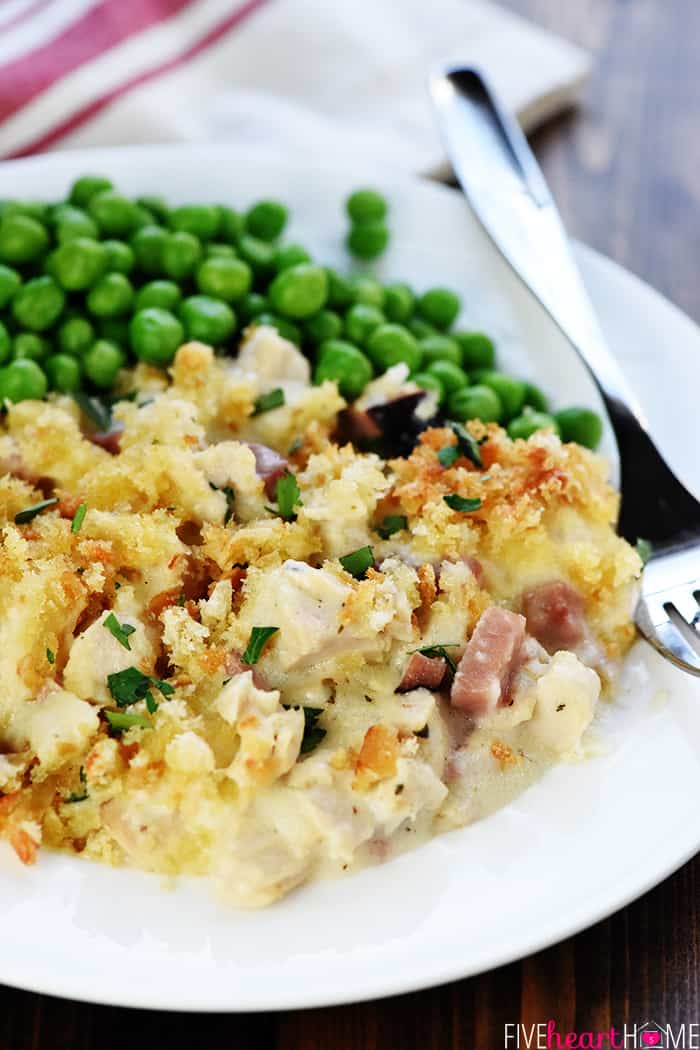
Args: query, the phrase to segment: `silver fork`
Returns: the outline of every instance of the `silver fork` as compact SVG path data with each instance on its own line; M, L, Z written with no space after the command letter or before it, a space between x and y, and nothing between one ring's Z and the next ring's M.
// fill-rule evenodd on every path
M586 364L602 395L619 447L622 496L618 530L631 543L641 538L650 543L652 552L642 577L641 592L634 619L643 636L665 657L689 673L700 675L700 504L672 472L653 443L643 414L607 345L570 252L564 228L541 171L519 127L502 106L482 73L476 68L450 67L431 76L430 88L445 146L459 181L476 214L502 255L559 327Z

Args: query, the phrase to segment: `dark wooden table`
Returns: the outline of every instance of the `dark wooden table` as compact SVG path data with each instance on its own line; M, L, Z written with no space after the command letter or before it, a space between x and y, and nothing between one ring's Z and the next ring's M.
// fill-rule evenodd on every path
M602 1030L651 1018L665 1025L700 1021L700 857L653 891L608 920L550 950L485 975L426 992L369 1004L277 1015L189 1016L87 1006L0 988L0 1050L136 1050L141 1047L160 1048L327 1050L496 1050L504 1045L505 1023L538 1023L554 1017L560 1029ZM580 111L558 119L535 136L534 143L571 232L648 280L700 321L700 88L699 84L700 0L504 0L509 7L569 36L597 55L596 70Z

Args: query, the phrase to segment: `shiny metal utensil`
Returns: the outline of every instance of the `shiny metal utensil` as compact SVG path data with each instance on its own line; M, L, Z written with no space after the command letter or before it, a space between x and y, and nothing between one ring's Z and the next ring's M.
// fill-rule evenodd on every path
M622 497L618 529L632 543L641 537L651 544L652 553L642 578L642 591L634 617L640 631L661 654L688 672L700 676L700 505L670 470L651 439L645 418L606 342L570 252L564 228L541 171L517 123L502 106L482 73L474 67L450 67L431 76L430 88L444 142L457 177L475 213L507 262L546 310L586 364L602 395L619 447Z

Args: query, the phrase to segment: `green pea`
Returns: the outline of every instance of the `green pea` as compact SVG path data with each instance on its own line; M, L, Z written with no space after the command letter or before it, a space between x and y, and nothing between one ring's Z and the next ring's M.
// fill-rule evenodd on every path
M355 190L346 200L346 211L352 223L362 223L376 221L381 221L387 216L388 206L386 200L379 192L370 188L362 188Z
M526 390L525 383L517 378L495 371L490 371L481 376L481 383L491 388L498 394L503 410L503 419L506 423L519 414L523 408Z
M106 270L110 272L119 272L128 275L132 270L135 264L135 255L131 247L126 243L122 241L113 239L109 239L102 242L102 246L106 256Z
M48 357L43 365L51 387L62 393L70 393L80 389L82 376L80 363L75 357L68 354L57 353Z
M97 240L99 233L97 225L87 212L71 205L64 204L53 210L54 231L56 239L59 244L77 237L88 237Z
M25 215L9 215L0 221L0 258L3 262L20 264L30 262L38 258L47 248L49 241L48 235L43 225L35 219Z
M245 216L245 227L248 233L255 237L265 241L274 241L282 233L288 218L288 210L282 203L272 200L263 200L253 205L247 212Z
M464 387L454 391L448 398L447 412L450 418L460 422L464 422L473 419L480 419L483 423L500 421L503 414L503 407L497 393L492 388L480 385L469 387Z
M169 213L168 223L171 230L189 233L202 241L210 240L215 237L219 230L220 224L220 213L217 206L204 204L186 204L175 208Z
M128 198L111 189L105 189L99 191L91 196L87 205L89 213L97 224L102 234L106 236L121 237L130 234L137 226L137 205Z
M382 372L398 363L408 364L410 372L418 369L421 359L421 353L418 343L409 331L404 327L396 324L386 323L376 328L369 337L366 348L368 355L378 371Z
M335 309L342 309L352 304L355 300L355 296L352 282L348 278L331 268L326 267L326 272L328 287L328 305Z
M136 202L138 206L148 211L154 216L157 223L166 224L168 219L169 211L168 205L164 198L152 195L139 197Z
M319 311L326 302L328 289L326 272L322 267L311 264L299 264L280 272L269 285L268 294L273 309L283 315L297 319L306 319Z
M275 247L270 243L246 233L239 238L238 249L241 258L250 265L255 275L267 275L273 271Z
M135 256L136 262L140 270L149 275L155 275L163 272L163 255L165 246L170 236L163 227L156 225L150 225L141 228L135 232L131 239L131 246Z
M174 280L181 280L189 276L195 269L201 258L202 252L200 241L192 234L185 231L178 231L167 236L162 249L162 267L165 273Z
M184 299L179 309L179 315L184 327L187 338L200 341L215 346L219 345L229 338L236 326L236 318L232 309L225 302L203 295L195 295Z
M334 311L323 309L305 322L304 330L307 338L317 345L331 339L339 338L343 327L343 323L339 315Z
M12 354L12 349L13 343L9 332L5 324L0 321L0 364L6 363L10 358Z
M184 340L184 329L177 317L167 310L157 307L148 307L137 312L130 323L130 343L135 356L140 360L156 366L166 366L171 362L177 350Z
M225 243L212 241L206 244L204 251L205 258L212 257L221 256L229 258L236 258L236 253L232 245Z
M0 309L6 306L16 293L21 284L21 278L18 272L13 268L0 264Z
M601 417L594 411L584 407L573 406L555 413L554 417L560 429L562 441L577 443L592 450L596 449L602 437L603 425Z
M147 209L135 203L131 230L134 232L145 227L157 224L156 215Z
M426 291L418 300L417 307L421 317L439 329L447 329L453 324L461 308L460 300L454 292L442 287L435 287Z
M76 316L65 320L58 330L58 344L64 353L80 356L92 345L95 335L93 326L87 318Z
M380 221L370 221L352 225L346 237L346 246L348 251L357 258L369 261L377 258L384 253L388 245L389 239L389 232L385 223Z
M441 383L447 396L451 395L454 391L464 388L468 385L468 378L464 371L452 361L448 360L434 360L427 365L426 372L440 380Z
M41 362L49 355L51 349L51 345L48 340L33 332L20 332L15 335L12 346L12 356L16 359L29 359Z
M366 276L360 276L352 280L352 290L353 298L356 303L362 303L383 309L386 297L385 291L381 284L373 278Z
M12 312L15 319L20 325L33 331L42 331L51 327L61 314L65 304L65 294L53 277L48 275L34 278L22 285L15 295L12 302Z
M178 306L183 296L178 285L172 281L166 280L153 280L142 286L137 293L134 305L136 311L151 307L156 307L166 310L174 311Z
M485 377L491 374L493 370L489 368L476 368L478 369L473 369L468 372L471 384L483 384L484 377Z
M96 387L106 390L113 385L119 371L123 365L125 360L124 354L118 346L106 340L101 339L96 341L83 357L83 368L86 376Z
M493 369L495 362L495 347L493 341L484 333L477 331L456 331L450 334L460 347L462 354L462 365L467 371L478 368Z
M428 372L420 372L413 375L413 381L420 387L428 391L431 391L437 394L439 405L445 400L445 388L439 377Z
M108 273L99 279L89 292L86 301L88 311L95 316L101 318L119 317L127 313L132 306L134 298L134 292L132 284L124 274L118 273Z
M196 281L198 289L204 294L229 302L234 302L250 291L252 280L252 272L250 266L241 259L222 256L214 256L204 260L199 266L196 273Z
M270 306L268 299L262 294L255 292L249 292L241 298L237 305L237 310L240 315L243 325L247 324L262 313L269 312Z
M560 430L555 418L546 413L526 408L523 413L510 421L507 427L508 436L513 440L521 439L526 440L537 431L551 429L559 436Z
M433 362L441 360L450 361L457 365L461 365L462 357L459 347L453 338L437 333L424 337L419 343L423 356L423 366L426 367Z
M101 318L99 322L99 337L118 346L123 349L129 346L129 323L125 316L120 317L111 317Z
M415 316L409 319L407 326L416 339L421 341L430 336L440 334L436 328L419 317Z
M350 341L359 346L364 346L374 330L387 321L383 312L377 307L362 303L356 303L348 311L345 318L345 331Z
M389 321L406 324L413 314L415 307L415 296L410 286L404 283L398 282L386 286L384 310Z
M113 189L113 184L108 178L97 175L85 175L78 178L73 184L70 191L69 198L71 203L79 207L83 208L87 207L91 199L98 193Z
M543 391L535 385L530 383L525 383L526 389L524 405L532 408L539 412L547 413L549 411L548 400Z
M256 325L267 325L275 328L280 336L300 347L302 340L301 332L298 326L294 324L286 318L282 318L270 312L263 312L253 319Z
M35 361L26 358L13 361L4 367L0 369L0 402L7 400L15 403L23 400L32 399L40 400L45 397L48 387L46 376L42 369Z
M318 385L327 380L336 381L341 395L348 400L353 400L359 396L373 376L372 364L359 348L348 342L332 338L322 343L319 349L319 358L314 373L314 382Z
M44 225L49 217L49 205L42 201L32 200L13 200L6 202L2 214L5 216L17 214L27 216L35 219Z
M51 255L50 261L51 273L62 287L69 291L85 290L94 285L105 271L107 258L103 244L91 238L79 237L63 242Z
M245 221L242 214L229 206L219 205L220 223L219 235L226 241L232 243L236 243L243 234L245 227Z
M302 263L309 263L312 261L311 256L307 250L301 245L293 243L289 243L280 246L275 250L273 262L274 267L277 272Z

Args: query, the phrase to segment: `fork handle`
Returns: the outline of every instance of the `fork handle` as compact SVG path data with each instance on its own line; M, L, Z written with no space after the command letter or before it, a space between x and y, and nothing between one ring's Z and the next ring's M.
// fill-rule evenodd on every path
M700 505L675 476L650 438L645 418L617 362L609 350L571 254L563 225L542 173L519 126L500 103L482 73L474 68L449 68L431 77L431 90L445 144L458 179L479 220L509 264L543 306L586 364L601 394L619 446L622 500L618 528L623 536L633 542L640 536L663 548L700 534Z

